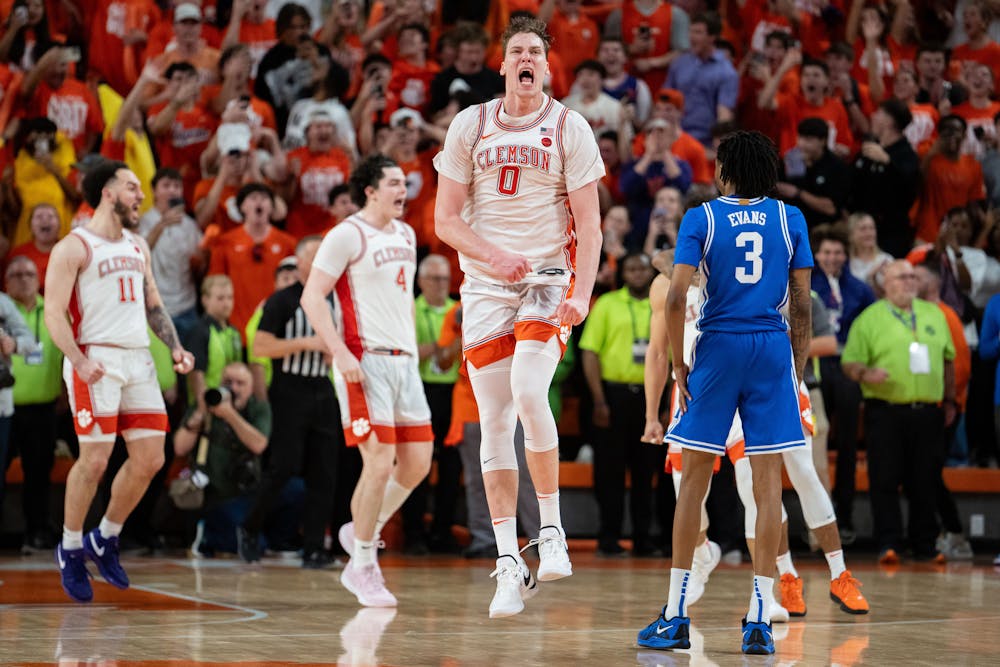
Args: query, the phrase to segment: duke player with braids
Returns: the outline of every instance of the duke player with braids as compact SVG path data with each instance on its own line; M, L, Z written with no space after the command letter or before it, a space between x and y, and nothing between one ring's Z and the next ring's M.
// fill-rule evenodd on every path
M81 451L67 478L63 537L55 552L65 592L76 601L87 602L94 597L85 560L93 560L104 579L118 588L128 588L129 579L119 562L119 537L123 524L164 462L164 438L169 424L149 347L148 329L153 331L171 350L176 372L187 373L193 369L194 357L182 348L172 321L161 300L152 274L149 248L137 231L143 193L137 176L122 162L104 162L88 172L83 181L84 199L96 210L90 222L72 231L53 248L46 276L45 323L55 344L64 354L64 376ZM83 536L83 523L110 456L117 433L123 434L129 457L113 479L110 501L99 526Z
M430 411L419 375L413 288L416 265L416 241L413 229L400 220L407 198L406 178L401 168L389 158L376 154L360 162L348 180L353 201L362 209L329 230L317 252L300 301L310 323L333 357L335 385L347 444L361 449L363 468L350 504L353 521L339 528L339 541L351 558L341 575L341 582L364 606L394 607L398 601L386 587L377 560L380 530L430 470L433 446ZM325 297L335 290L341 326L336 327Z
M782 452L807 446L800 421L799 390L811 338L810 278L812 259L804 217L799 210L766 196L774 190L778 175L778 153L770 140L758 132L736 132L724 138L718 149L716 181L722 196L687 212L680 226L671 283L666 296L666 320L677 388L678 413L664 440L681 445L683 470L673 528L673 559L668 600L660 615L637 635L639 645L651 648L689 648L690 621L685 606L701 519L701 507L712 473L715 457L724 454L733 418L738 412L742 420L746 455L750 458L757 515L754 550L754 578L749 607L743 620L742 649L744 653L774 653L771 619L775 565L780 540ZM702 300L689 370L683 352L688 290L696 270L701 271ZM791 337L781 309L788 302Z
M586 317L600 253L601 239L597 183L605 172L593 134L584 118L543 93L550 39L543 23L532 17L513 18L503 36L504 59L499 71L505 78L505 97L461 111L450 126L443 149L433 161L440 175L435 214L437 236L458 251L465 280L462 286L464 353L482 424L481 467L498 549L496 593L488 609L491 618L515 615L524 609L523 600L537 592L537 584L519 554L515 518L518 476L513 434L519 417L524 427L526 458L539 502L541 529L537 540L540 562L536 578L542 581L556 580L572 574L559 508L558 435L546 396L572 327Z

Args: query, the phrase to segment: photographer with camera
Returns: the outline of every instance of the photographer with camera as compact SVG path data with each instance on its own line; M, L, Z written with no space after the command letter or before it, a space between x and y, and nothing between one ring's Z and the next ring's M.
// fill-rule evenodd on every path
M248 512L261 478L260 455L266 450L271 429L272 417L269 405L253 397L253 378L247 365L241 362L229 364L222 370L220 386L204 391L203 399L206 407L204 413L192 405L174 436L174 449L177 456L193 455L200 447L199 438L206 438L207 454L198 456L205 460L192 471L192 479L205 490L201 514L202 528L192 548L196 555L210 554L214 551L236 552L235 527L242 523ZM265 533L270 544L285 544L294 534L301 508L302 492L297 482L285 484L275 503L276 510Z
M12 372L11 359L12 354L24 356L37 350L37 344L14 301L7 294L0 293L0 462L6 462L12 417L14 413L13 387L15 379ZM4 475L0 475L0 505L1 507L5 484Z
M195 324L186 342L195 359L193 372L189 375L189 404L196 404L201 412L205 412L207 391L221 386L223 371L229 364L244 360L241 332L230 324L229 319L232 314L234 303L234 291L232 281L227 275L208 275L202 283L201 298L204 314Z

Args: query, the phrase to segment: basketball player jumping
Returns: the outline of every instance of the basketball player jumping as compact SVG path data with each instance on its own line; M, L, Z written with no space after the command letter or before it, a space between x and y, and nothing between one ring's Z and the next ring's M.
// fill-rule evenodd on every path
M580 323L587 314L601 246L597 183L605 172L591 128L583 118L541 92L550 68L547 61L550 38L543 23L533 18L514 18L503 35L504 58L499 72L505 77L505 97L461 111L450 126L443 151L434 158L440 177L435 213L437 236L458 251L465 280L462 287L464 351L482 425L481 466L498 549L496 593L490 605L490 618L517 615L538 588L519 553L515 518L518 474L513 439L517 418L523 423L527 461L538 499L542 527L537 541L540 560L537 576L540 581L556 580L572 574L559 507L557 429L546 395L572 326Z
M715 456L723 454L736 410L742 417L746 454L750 457L757 514L753 589L743 625L742 649L746 653L774 653L770 615L781 522L781 452L806 445L800 421L798 390L807 356L811 332L810 278L812 259L804 218L798 210L765 196L773 190L778 176L778 154L772 142L759 133L735 132L720 142L715 179L723 196L687 212L680 226L672 278L667 297L667 329L673 359L680 414L669 428L666 439L683 447L683 473L673 528L674 555L668 601L659 616L638 634L638 644L651 648L688 648L690 619L686 616L685 601L701 516L701 505L710 481ZM698 317L699 336L692 351L690 373L683 354L687 295L693 274L700 267L704 298ZM779 310L789 298L791 345L787 332L789 327Z
M341 575L341 582L366 607L395 607L398 601L386 587L377 560L378 537L382 528L430 470L433 446L430 413L419 374L414 309L413 283L416 270L416 241L413 229L401 220L407 196L405 174L391 159L377 154L362 161L348 179L352 198L361 209L328 232L317 252L300 303L314 329L333 356L336 386L346 443L360 448L364 467L351 500L352 521L339 530L340 542L351 558ZM326 298L335 289L342 323L338 334Z
M193 369L193 356L182 348L171 320L163 305L153 277L148 246L136 231L143 194L139 180L123 162L104 162L88 172L83 181L84 197L96 210L90 222L69 234L53 248L46 278L45 322L53 341L65 355L63 372L81 451L67 478L63 538L55 551L64 590L74 601L89 602L93 594L85 559L92 559L105 580L118 588L128 588L129 580L119 561L119 537L123 524L164 462L164 438L169 424L149 347L149 328L171 349L176 372L187 373ZM110 500L99 526L83 536L83 524L119 432L124 437L129 456L113 480Z

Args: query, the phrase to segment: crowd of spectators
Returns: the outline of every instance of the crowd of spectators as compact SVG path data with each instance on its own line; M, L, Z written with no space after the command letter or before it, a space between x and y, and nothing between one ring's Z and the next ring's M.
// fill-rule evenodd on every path
M2 333L0 353L14 352L15 376L40 378L14 384L14 432L6 403L0 402L0 457L20 452L31 497L48 493L37 471L51 466L52 427L66 402L56 389L58 354L40 323L46 265L53 243L92 214L77 190L83 173L100 157L125 160L146 187L140 231L148 240L160 292L178 330L199 357L198 371L181 387L165 368L162 381L184 438L178 454L195 453L198 430L223 431L238 412L257 426L244 446L256 457L273 428L267 409L270 360L253 346L265 299L298 280L294 258L301 239L324 232L357 209L344 184L357 159L377 151L396 159L408 177L406 220L416 231L419 257L436 256L421 274L417 322L424 379L434 407L437 456L449 497L433 496L442 513L427 536L422 521L429 494L419 493L405 520L408 542L449 548L460 457L443 453L477 422L444 418L463 380L438 340L462 278L456 255L433 234L436 174L430 162L460 109L503 93L498 36L513 13L532 12L547 22L554 39L545 89L591 122L608 173L599 186L605 243L597 292L618 295L594 311L611 323L631 322L631 332L584 334L583 364L565 363L563 391L581 397L578 429L594 446L603 551L618 552L625 460L616 454L607 430L629 434L634 489L638 461L659 460L633 437L644 414L628 402L641 384L642 301L652 255L673 247L684 211L714 196L714 151L719 138L735 128L760 130L779 146L785 169L775 195L804 210L817 262L812 282L837 340L837 353L817 359L817 378L829 417L831 448L838 452L833 493L846 543L853 537L854 475L865 394L839 360L855 320L886 292L886 268L898 257L925 268L934 288L920 295L954 312L953 345L970 353L956 390L954 423L930 449L921 481L944 464L997 466L1000 386L995 380L1000 290L1000 102L993 99L1000 68L1000 20L987 0L912 3L908 0L675 0L468 0L302 0L0 0L0 249L7 291L35 337L36 349ZM644 493L632 511L639 553L655 552L648 504L667 502ZM332 522L344 517L355 459L339 458ZM41 547L51 542L44 503L31 503L26 544ZM232 410L206 405L203 396L231 379ZM285 509L303 501L284 471L268 483L287 494ZM629 351L604 349L602 335L631 341ZM224 489L224 499L253 497L242 482ZM626 408L635 428L619 425ZM133 523L159 516L153 508Z

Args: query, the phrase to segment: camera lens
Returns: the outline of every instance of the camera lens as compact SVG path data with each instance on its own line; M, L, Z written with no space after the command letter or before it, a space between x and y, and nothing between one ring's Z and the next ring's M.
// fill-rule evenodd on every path
M204 396L205 404L209 407L216 407L228 396L229 392L223 388L213 388L205 391Z

